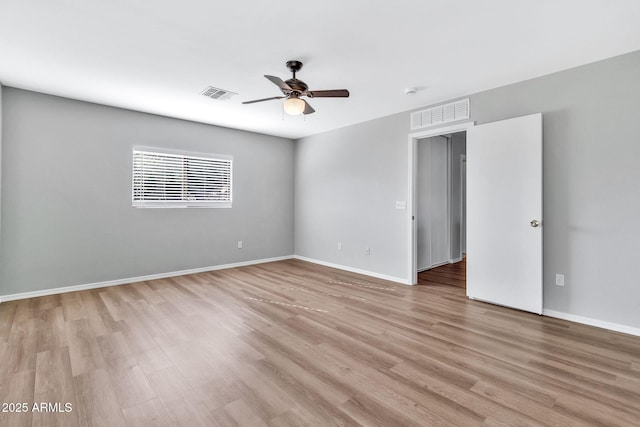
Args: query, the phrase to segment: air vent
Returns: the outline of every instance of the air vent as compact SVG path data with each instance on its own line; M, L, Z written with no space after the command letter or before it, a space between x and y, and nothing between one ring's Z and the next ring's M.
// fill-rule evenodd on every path
M415 130L439 125L445 123L466 119L468 119L470 115L469 99L462 100L415 112L410 114L411 130Z
M237 95L237 93L222 89L210 86L203 90L200 94L203 96L216 100L226 100L230 98L234 95Z

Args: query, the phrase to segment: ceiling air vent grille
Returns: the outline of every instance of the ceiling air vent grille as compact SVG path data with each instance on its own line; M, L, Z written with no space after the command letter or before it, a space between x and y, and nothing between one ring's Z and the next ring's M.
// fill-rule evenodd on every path
M466 99L411 113L410 118L411 130L415 130L425 128L459 120L468 119L470 115L469 98Z
M200 94L203 96L216 100L226 100L230 98L234 95L237 95L237 93L222 89L210 86L203 90Z

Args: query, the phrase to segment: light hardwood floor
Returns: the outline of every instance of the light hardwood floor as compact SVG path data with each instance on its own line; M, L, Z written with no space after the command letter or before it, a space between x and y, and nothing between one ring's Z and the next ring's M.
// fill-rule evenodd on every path
M400 426L477 425L636 426L640 424L640 338L467 300L459 287L438 284L409 287L294 260L11 302L0 303L0 402L71 402L71 413L0 413L0 425L118 426L122 425L249 426L360 425Z

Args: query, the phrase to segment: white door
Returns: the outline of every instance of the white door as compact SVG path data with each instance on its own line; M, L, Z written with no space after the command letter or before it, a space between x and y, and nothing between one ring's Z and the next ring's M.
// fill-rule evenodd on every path
M476 126L468 130L467 137L467 295L471 298L541 314L542 306L542 114L532 115Z

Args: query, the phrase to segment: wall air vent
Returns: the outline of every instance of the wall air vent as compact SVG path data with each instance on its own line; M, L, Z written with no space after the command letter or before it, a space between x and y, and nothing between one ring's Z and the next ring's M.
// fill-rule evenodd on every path
M411 130L415 130L435 126L449 122L467 119L470 117L470 113L469 98L462 100L453 102L428 109L415 112L410 114L410 122Z
M226 100L230 98L234 95L237 95L237 93L222 89L210 86L203 90L200 94L203 96L216 100Z

